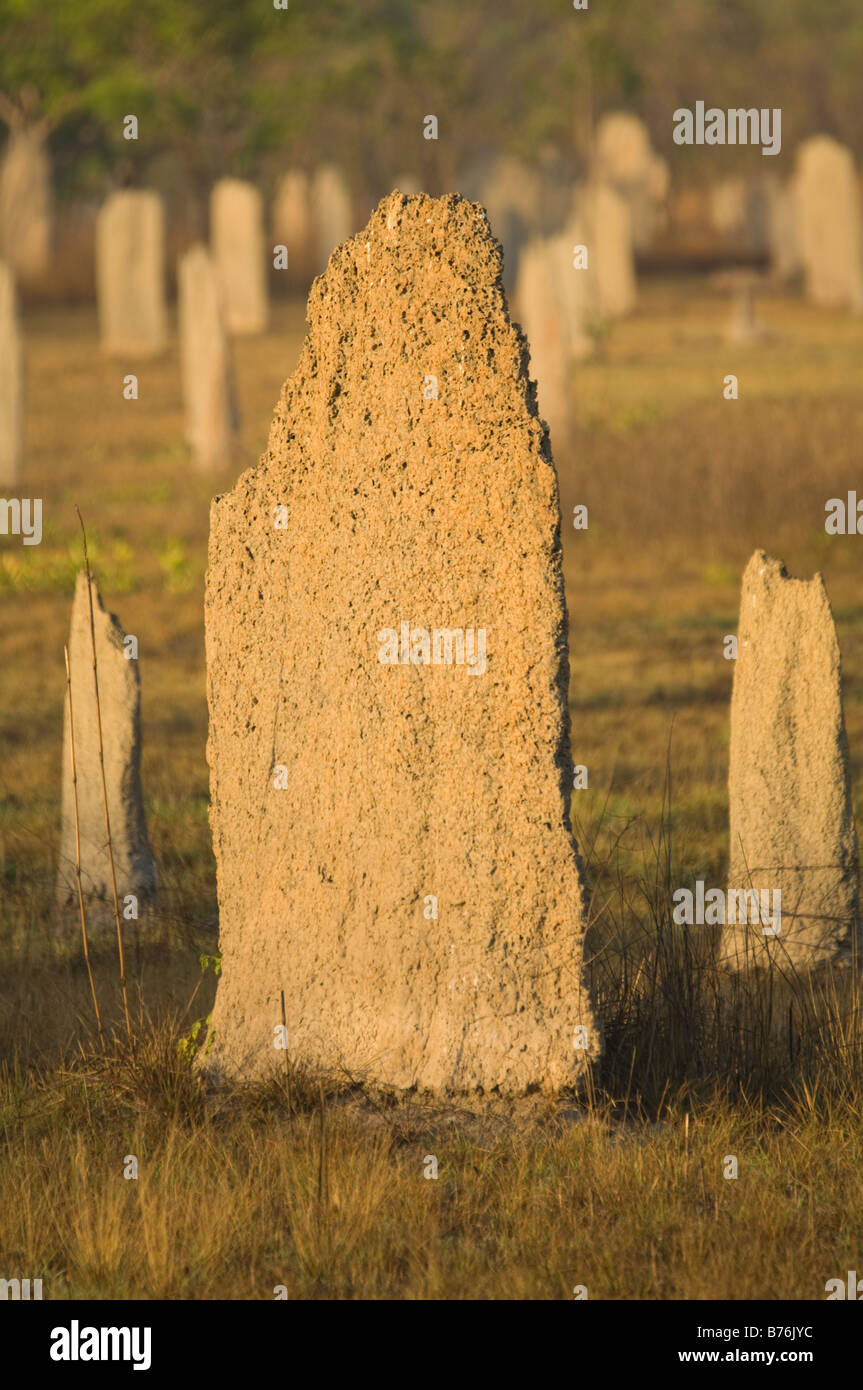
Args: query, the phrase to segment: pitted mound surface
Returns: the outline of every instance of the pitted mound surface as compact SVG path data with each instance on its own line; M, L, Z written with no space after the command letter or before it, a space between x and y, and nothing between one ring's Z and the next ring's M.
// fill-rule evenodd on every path
M262 1074L281 1059L273 1044L285 990L289 1053L300 1060L402 1088L512 1093L573 1082L599 1040L582 981L583 887L565 808L571 779L567 708L568 667L557 480L527 374L525 342L507 316L499 252L481 208L459 198L392 195L380 204L365 230L339 248L309 294L309 331L297 370L281 392L266 453L212 509L206 608L212 820L218 868L223 958L208 1067L217 1077ZM434 665L433 631L450 630L451 662L442 637ZM459 665L456 629L466 634L465 660Z
M840 657L829 601L820 574L808 582L789 578L782 564L759 550L750 560L743 578L731 715L729 888L781 892L781 923L777 936L765 936L759 924L727 926L723 949L734 961L753 951L756 961L767 941L776 959L806 970L849 954L858 917L858 846L850 794L848 752L842 711Z

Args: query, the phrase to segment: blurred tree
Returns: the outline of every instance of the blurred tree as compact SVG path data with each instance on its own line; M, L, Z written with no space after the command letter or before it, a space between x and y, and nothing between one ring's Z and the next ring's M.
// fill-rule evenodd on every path
M270 0L98 0L0 0L0 117L9 125L22 122L48 137L62 182L79 187L120 179L161 177L168 161L190 187L202 191L217 174L232 172L267 179L289 165L311 166L322 160L340 163L357 187L384 189L402 172L415 174L432 191L452 186L457 170L486 150L503 149L531 160L550 146L572 158L585 159L595 118L615 106L634 110L647 120L658 148L680 166L688 161L709 175L708 162L671 143L672 110L702 99L713 105L782 106L784 146L823 128L861 152L863 141L856 108L863 46L863 16L855 0L682 0L676 5L640 5L634 0L595 0L587 11L574 11L568 0L495 0L468 6L461 0L369 0L289 1L290 9L277 11ZM133 151L122 137L122 119L129 112L138 116L140 137ZM439 140L423 139L423 117L433 112L440 122ZM726 170L754 153L743 149L722 153Z

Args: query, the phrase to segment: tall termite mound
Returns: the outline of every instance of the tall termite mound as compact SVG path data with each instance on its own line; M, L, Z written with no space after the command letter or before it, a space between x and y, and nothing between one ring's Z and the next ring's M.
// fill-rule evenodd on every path
M222 1078L262 1074L280 1059L280 991L285 993L288 1049L293 1059L399 1088L510 1093L573 1082L599 1044L582 974L583 886L566 808L572 783L567 706L568 662L557 478L527 372L526 342L510 320L502 288L500 251L481 208L460 198L393 195L382 201L364 230L338 248L310 293L308 334L297 369L282 391L264 457L212 506L206 609L212 822L217 863L223 961L207 1067Z

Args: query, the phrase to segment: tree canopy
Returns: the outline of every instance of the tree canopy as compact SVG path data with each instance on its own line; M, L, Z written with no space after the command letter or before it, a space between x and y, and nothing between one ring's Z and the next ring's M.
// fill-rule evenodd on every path
M478 151L499 147L530 159L547 146L577 158L585 154L592 118L621 105L644 116L658 148L676 162L688 157L671 143L672 111L701 99L720 106L780 106L788 144L819 130L838 136L860 155L863 141L857 110L863 43L863 18L855 0L686 0L648 7L635 0L592 0L591 9L576 12L568 0L498 0L466 6L463 0L350 0L290 0L286 11L265 0L81 0L46 7L43 0L0 0L0 118L20 118L49 130L62 181L77 187L102 182L130 151L121 134L124 115L136 114L140 131L134 162L140 177L168 155L190 179L204 181L227 171L265 179L278 168L334 159L359 181L375 184L407 171L443 184ZM439 116L439 141L423 141L422 122L428 112Z

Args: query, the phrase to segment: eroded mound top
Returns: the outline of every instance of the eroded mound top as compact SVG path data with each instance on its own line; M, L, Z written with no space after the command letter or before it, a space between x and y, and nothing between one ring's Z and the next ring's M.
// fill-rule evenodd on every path
M337 436L381 434L381 411L385 412L391 439L412 438L421 419L428 423L427 447L455 456L488 445L493 432L498 445L522 453L527 429L532 451L550 463L547 437L537 414L535 385L529 380L527 347L519 327L511 322L502 281L502 250L492 234L483 208L455 194L439 198L395 192L381 201L364 229L332 252L326 271L313 282L308 301L308 331L296 370L285 384L274 414L268 452L260 461L265 470L276 471L296 452L319 460ZM434 421L427 405L434 400Z
M309 321L313 326L340 276L350 279L385 270L404 275L423 275L433 283L435 274L447 269L446 281L459 276L474 290L502 291L502 248L491 232L485 209L457 194L434 198L424 194L408 195L395 191L379 203L365 228L333 251L325 272L314 280L309 298ZM385 288L384 282L373 280L378 289Z
M755 550L744 571L742 587L742 595L752 594L751 608L755 608L758 601L757 594L763 595L763 602L772 603L776 602L804 604L820 617L825 613L829 616L829 603L821 574L817 572L809 580L790 576L783 561L770 556L763 550ZM742 617L747 618L752 616L744 603ZM794 633L788 633L788 637L793 639Z

